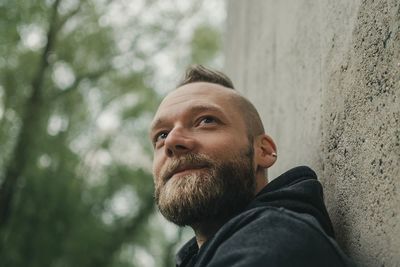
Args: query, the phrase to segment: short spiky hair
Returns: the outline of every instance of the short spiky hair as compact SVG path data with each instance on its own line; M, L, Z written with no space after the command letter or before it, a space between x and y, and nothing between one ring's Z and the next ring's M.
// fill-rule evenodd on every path
M186 84L197 82L206 82L213 83L221 85L225 87L234 89L234 87L232 82L228 76L221 72L207 68L201 65L193 65L187 68L185 75L183 79L179 84L178 87L182 86Z

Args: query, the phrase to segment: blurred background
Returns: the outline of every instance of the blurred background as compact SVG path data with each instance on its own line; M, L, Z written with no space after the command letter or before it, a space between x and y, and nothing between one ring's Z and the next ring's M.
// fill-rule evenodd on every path
M158 1L154 0L30 0L1 0L0 6L0 266L5 267L69 267L97 267L174 266L174 255L179 246L193 235L189 229L182 230L167 222L158 214L153 201L153 182L151 172L152 147L147 138L147 129L157 105L165 94L180 80L187 65L197 63L220 69L223 65L221 45L226 14L224 1L212 0L201 1L187 0Z

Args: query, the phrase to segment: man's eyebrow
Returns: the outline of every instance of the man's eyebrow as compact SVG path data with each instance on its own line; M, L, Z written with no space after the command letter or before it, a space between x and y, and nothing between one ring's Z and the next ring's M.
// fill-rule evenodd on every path
M210 104L203 104L199 105L192 106L185 112L190 113L199 113L209 111L219 113L220 115L224 115L223 111L218 106ZM160 127L160 126L164 124L165 120L163 117L161 117L157 119L151 124L150 130L150 134L155 129Z
M210 104L204 104L200 105L196 105L189 108L188 112L193 113L199 113L207 111L210 111L220 113L222 114L223 113L221 109L218 106Z

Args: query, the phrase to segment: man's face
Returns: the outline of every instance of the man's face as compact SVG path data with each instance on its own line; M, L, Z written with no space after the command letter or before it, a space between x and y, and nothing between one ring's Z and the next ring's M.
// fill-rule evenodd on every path
M167 219L179 225L191 225L200 222L228 218L249 203L255 193L255 166L253 160L253 145L249 141L245 123L242 115L232 100L236 92L218 85L207 83L192 83L179 88L168 95L161 103L154 119L150 135L154 146L154 153L153 172L155 183L155 198L161 212Z

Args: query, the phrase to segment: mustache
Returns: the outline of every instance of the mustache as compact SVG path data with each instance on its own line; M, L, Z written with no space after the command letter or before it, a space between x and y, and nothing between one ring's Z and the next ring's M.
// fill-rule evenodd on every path
M169 180L174 174L180 171L187 169L193 169L209 167L213 166L212 160L207 157L207 156L199 154L188 154L180 158L172 160L161 172L161 181L165 182Z

